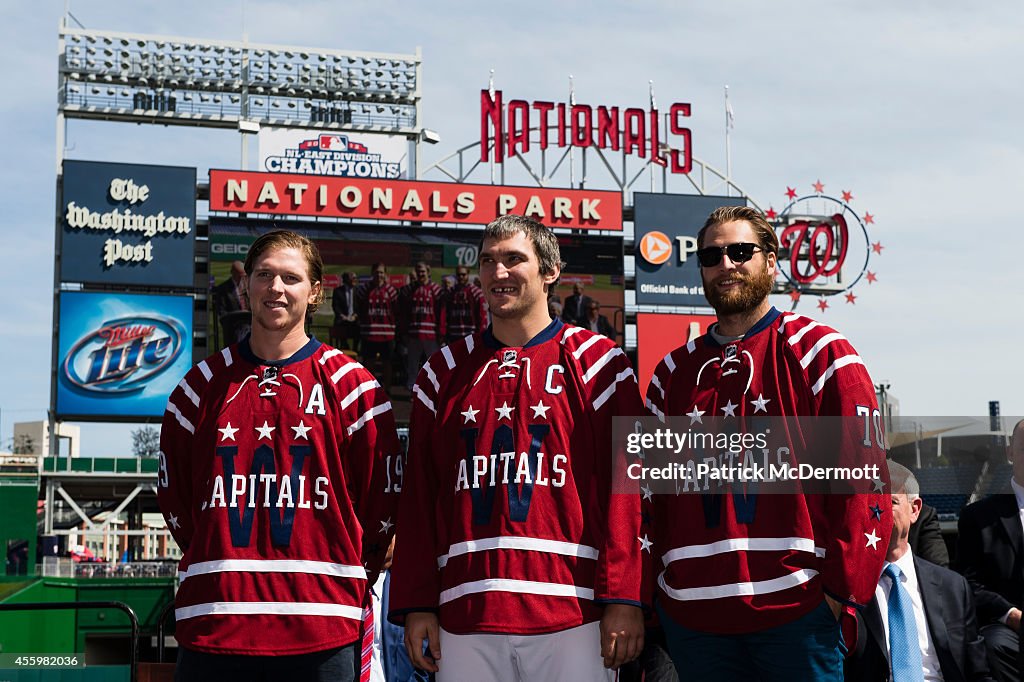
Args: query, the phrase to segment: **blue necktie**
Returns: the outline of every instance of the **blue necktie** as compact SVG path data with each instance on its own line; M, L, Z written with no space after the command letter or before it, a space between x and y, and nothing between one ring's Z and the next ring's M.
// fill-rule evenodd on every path
M923 667L917 629L910 595L900 582L901 570L894 564L888 564L883 572L892 580L892 587L888 599L889 642L893 682L921 682L923 678Z

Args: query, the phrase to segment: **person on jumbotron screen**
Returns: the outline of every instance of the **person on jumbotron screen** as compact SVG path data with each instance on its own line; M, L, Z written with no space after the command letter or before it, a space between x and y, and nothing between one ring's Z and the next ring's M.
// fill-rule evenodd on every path
M343 353L305 335L305 323L323 299L321 258L313 242L294 232L273 231L255 240L244 264L252 316L252 334L191 368L170 396L162 425L158 501L168 526L183 553L179 568L180 584L175 600L176 636L180 646L175 679L191 681L234 679L291 680L359 680L361 627L368 588L382 564L392 536L401 468L401 452L389 399L369 372Z
M443 294L442 321L446 343L453 343L468 335L484 330L488 322L488 317L485 299L482 291L469 281L469 267L459 265L455 271L456 283Z
M562 267L556 236L537 221L507 214L486 226L480 250L480 275L492 318L490 327L443 348L422 367L415 384L409 449L398 521L401 531L392 568L390 619L406 627L406 647L415 666L438 673L439 682L474 680L549 681L613 679L615 668L637 656L643 647L643 591L638 488L613 493L613 476L620 465L612 450L612 417L644 413L635 375L624 353L612 341L549 316L546 293Z
M407 353L406 358L407 377L406 386L411 393L416 374L423 362L439 349L439 325L441 316L442 292L441 286L431 280L431 267L426 262L417 262L413 271L414 279L399 292L399 316L403 330L404 342Z
M863 608L872 597L882 568L892 524L890 496L865 482L864 492L804 492L806 485L784 494L704 495L689 493L652 496L655 563L663 571L657 578L656 607L681 680L841 680L844 651L840 620L851 629L853 608ZM725 425L764 418L840 416L865 420L878 412L873 384L858 353L840 333L802 315L777 311L767 300L778 269L779 240L762 213L749 207L722 207L712 212L696 240L705 296L719 318L706 334L669 353L657 367L647 391L647 405L657 417L723 418ZM879 465L878 487L884 488L885 454L881 437L854 437L854 429L838 428L829 434L839 442L830 450L840 466ZM786 420L793 430L805 428L808 420ZM790 431L789 438L810 438L809 434Z
M392 383L398 301L398 293L388 280L387 267L383 262L373 263L371 271L371 281L358 290L356 300L356 308L361 327L360 359L364 364L373 369L377 377L382 381L385 391L390 391Z

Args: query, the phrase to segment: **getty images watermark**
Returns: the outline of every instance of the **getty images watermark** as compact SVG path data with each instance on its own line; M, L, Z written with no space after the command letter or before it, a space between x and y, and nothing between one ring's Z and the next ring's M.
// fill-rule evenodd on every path
M653 417L617 418L613 426L613 435L620 458L616 467L616 489L623 492L636 488L639 482L646 494L723 493L736 491L766 493L814 492L842 494L880 492L884 489L886 475L881 466L886 448L884 435L877 421L864 417L768 417L720 418L681 416L661 420Z
M824 466L806 462L797 463L790 460L792 447L776 448L776 459L771 461L769 442L770 429L760 433L726 433L694 432L691 428L682 433L666 428L659 428L651 432L634 432L626 435L626 452L631 455L641 455L648 451L663 450L679 455L685 452L719 452L719 455L660 463L654 466L647 465L641 460L627 464L627 476L634 480L665 480L684 481L708 489L711 482L769 482L802 480L807 481L873 481L880 478L880 467L874 463L866 463L854 466Z

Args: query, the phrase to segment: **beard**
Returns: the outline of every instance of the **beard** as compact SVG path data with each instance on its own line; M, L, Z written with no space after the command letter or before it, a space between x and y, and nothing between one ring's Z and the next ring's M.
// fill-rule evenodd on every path
M745 313L758 307L767 297L770 293L774 282L774 276L769 273L767 267L762 272L751 275L743 275L737 272L721 276L716 280L709 283L702 274L705 296L718 315L727 315ZM724 292L720 291L715 285L723 280L741 280L740 285Z

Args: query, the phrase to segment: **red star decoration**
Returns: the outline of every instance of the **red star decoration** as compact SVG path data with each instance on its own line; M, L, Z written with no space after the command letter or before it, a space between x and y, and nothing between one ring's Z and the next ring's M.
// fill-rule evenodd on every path
M795 189L787 186L786 195L789 199L794 199L797 197L797 193Z
M874 283L877 279L877 275L871 271L867 271L866 275L867 279L868 284Z
M820 180L816 181L818 182L813 183L813 187L816 193L818 193L818 194L822 193L824 188L824 184L820 182Z
M770 220L774 220L777 216L777 214L771 206L770 206L766 213L765 214L766 218Z
M874 216L872 216L872 214L866 212L863 219L866 224L873 224L874 222Z
M823 312L829 307L827 300L823 297L819 299L817 304L818 308Z
M799 290L793 289L788 295L794 303L799 301L801 294Z
M845 294L846 302L849 304L855 304L856 299L857 297L851 292L849 292Z
M872 245L872 249L876 254L880 255L884 247L883 246L880 242L877 242Z
M844 202L849 202L854 198L851 192L844 190L842 192L842 198Z

